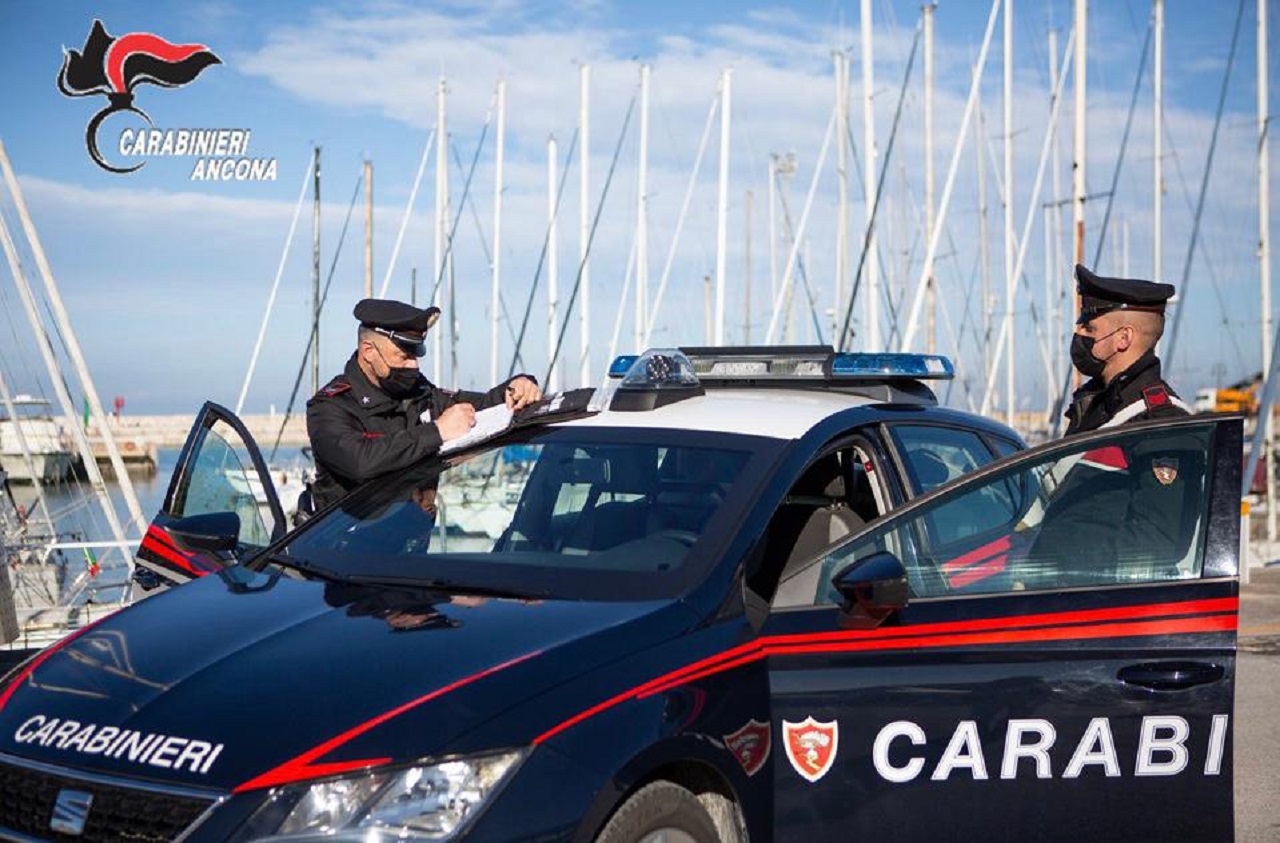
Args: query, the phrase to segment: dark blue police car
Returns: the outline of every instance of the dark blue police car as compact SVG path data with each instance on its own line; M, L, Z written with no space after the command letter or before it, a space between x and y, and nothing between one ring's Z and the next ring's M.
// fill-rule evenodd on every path
M288 534L277 500L262 508L251 491L267 479L261 457L236 418L207 404L139 558L156 574L190 584L164 591L66 638L17 669L0 688L0 838L20 840L400 840L674 842L801 840L1231 840L1241 421L1204 416L1105 430L1027 450L1007 427L939 407L926 381L950 377L950 363L933 356L834 354L828 349L663 350L620 361L607 388L549 398L502 432L366 485Z

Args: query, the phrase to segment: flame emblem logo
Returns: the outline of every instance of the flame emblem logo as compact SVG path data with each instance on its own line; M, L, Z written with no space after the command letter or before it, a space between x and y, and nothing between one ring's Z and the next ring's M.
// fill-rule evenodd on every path
M64 49L64 61L57 80L58 89L69 98L105 94L109 104L92 118L86 128L86 143L90 156L98 166L112 173L130 173L144 166L145 162L128 167L117 167L105 160L98 147L97 133L105 118L119 112L133 112L152 125L149 116L134 105L135 88L144 82L168 88L180 87L191 82L207 67L222 63L219 58L203 44L174 44L151 33L131 33L115 38L108 33L100 20L95 20L82 51Z
M821 722L810 716L799 723L783 720L783 734L787 757L796 772L811 783L815 783L829 772L837 754L839 733L837 721Z

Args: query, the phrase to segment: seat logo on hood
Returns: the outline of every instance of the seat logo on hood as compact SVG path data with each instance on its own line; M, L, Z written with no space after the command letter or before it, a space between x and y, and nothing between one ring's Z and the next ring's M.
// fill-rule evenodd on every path
M178 771L184 769L202 775L206 775L224 748L223 744L172 735L146 733L135 730L34 715L18 726L13 736L16 743L104 757Z

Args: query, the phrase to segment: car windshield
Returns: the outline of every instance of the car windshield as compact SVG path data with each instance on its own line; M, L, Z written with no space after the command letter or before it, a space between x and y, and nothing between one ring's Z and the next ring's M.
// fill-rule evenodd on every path
M778 441L755 437L673 431L570 427L538 430L481 450L423 464L367 485L304 529L275 553L312 570L357 582L399 583L536 598L635 600L675 596L697 579L711 561L755 484L747 479L766 475L759 467L782 446Z

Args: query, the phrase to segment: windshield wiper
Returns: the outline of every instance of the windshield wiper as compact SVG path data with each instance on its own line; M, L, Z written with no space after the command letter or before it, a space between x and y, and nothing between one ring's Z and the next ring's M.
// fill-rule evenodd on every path
M308 575L337 582L347 582L350 578L328 569L320 567L301 558L283 553L268 553L265 558L269 562L296 570Z
M428 579L413 577L351 575L343 578L346 583L368 585L411 586L418 588L424 588L452 594L466 594L489 597L515 599L544 599L550 597L550 592L523 588L510 588L480 585L443 579Z

